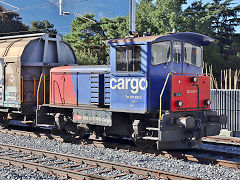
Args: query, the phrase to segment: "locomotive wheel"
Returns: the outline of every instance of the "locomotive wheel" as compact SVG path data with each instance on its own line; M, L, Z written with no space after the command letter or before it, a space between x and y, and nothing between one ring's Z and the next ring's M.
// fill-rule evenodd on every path
M141 149L148 149L152 147L154 143L153 141L140 139L134 139L134 142L136 146L137 147Z

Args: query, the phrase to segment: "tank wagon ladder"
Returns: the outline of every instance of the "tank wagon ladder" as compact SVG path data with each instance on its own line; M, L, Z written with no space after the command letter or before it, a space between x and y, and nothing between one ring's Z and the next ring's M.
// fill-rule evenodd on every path
M152 131L158 131L157 135L158 135L157 137L153 137L149 136L143 137L143 139L148 140L157 141L157 149L159 149L159 142L161 139L161 128L162 112L162 97L166 87L168 80L170 75L172 75L172 73L169 73L166 78L165 81L164 85L160 94L160 98L159 113L159 118L157 119L156 120L158 121L158 125L157 129L156 127L146 127L147 130ZM155 120L155 119L152 119L154 120Z

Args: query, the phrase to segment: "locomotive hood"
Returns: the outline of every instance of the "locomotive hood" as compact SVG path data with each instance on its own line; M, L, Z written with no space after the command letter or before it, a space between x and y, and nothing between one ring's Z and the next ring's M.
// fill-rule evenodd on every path
M176 33L165 35L150 36L140 37L127 37L118 39L114 39L105 41L105 44L113 46L127 44L139 44L155 42L161 41L165 39L172 39L172 38L184 41L191 42L199 46L206 46L215 41L215 40L205 35L197 33L189 32L179 32L181 33Z

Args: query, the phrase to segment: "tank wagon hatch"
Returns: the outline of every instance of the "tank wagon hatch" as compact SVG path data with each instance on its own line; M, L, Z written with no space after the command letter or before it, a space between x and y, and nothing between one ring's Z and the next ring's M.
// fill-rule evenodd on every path
M49 72L51 67L76 64L76 57L70 45L63 41L61 35L53 35L42 33L37 34L32 34L17 36L0 37L0 112L9 119L19 120L34 119L37 99L37 91L41 75L44 74L45 79L41 81L46 83L47 84L49 80ZM47 94L45 94L46 99L44 99L43 90L45 87L45 92L49 92L48 86L44 87L43 83L39 87L39 103L48 102Z

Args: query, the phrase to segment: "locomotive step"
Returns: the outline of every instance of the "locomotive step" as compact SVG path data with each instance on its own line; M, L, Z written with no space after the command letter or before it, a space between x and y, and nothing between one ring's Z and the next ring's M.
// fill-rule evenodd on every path
M37 124L38 127L42 127L45 128L43 127L48 128L55 128L56 126L55 125L43 124Z
M21 123L28 124L30 124L34 122L32 121L21 121Z
M160 119L149 119L149 121L158 121Z
M142 138L145 140L152 140L156 141L160 139L157 137L146 136Z
M160 128L152 127L146 127L146 130L154 131L158 131L159 129Z

